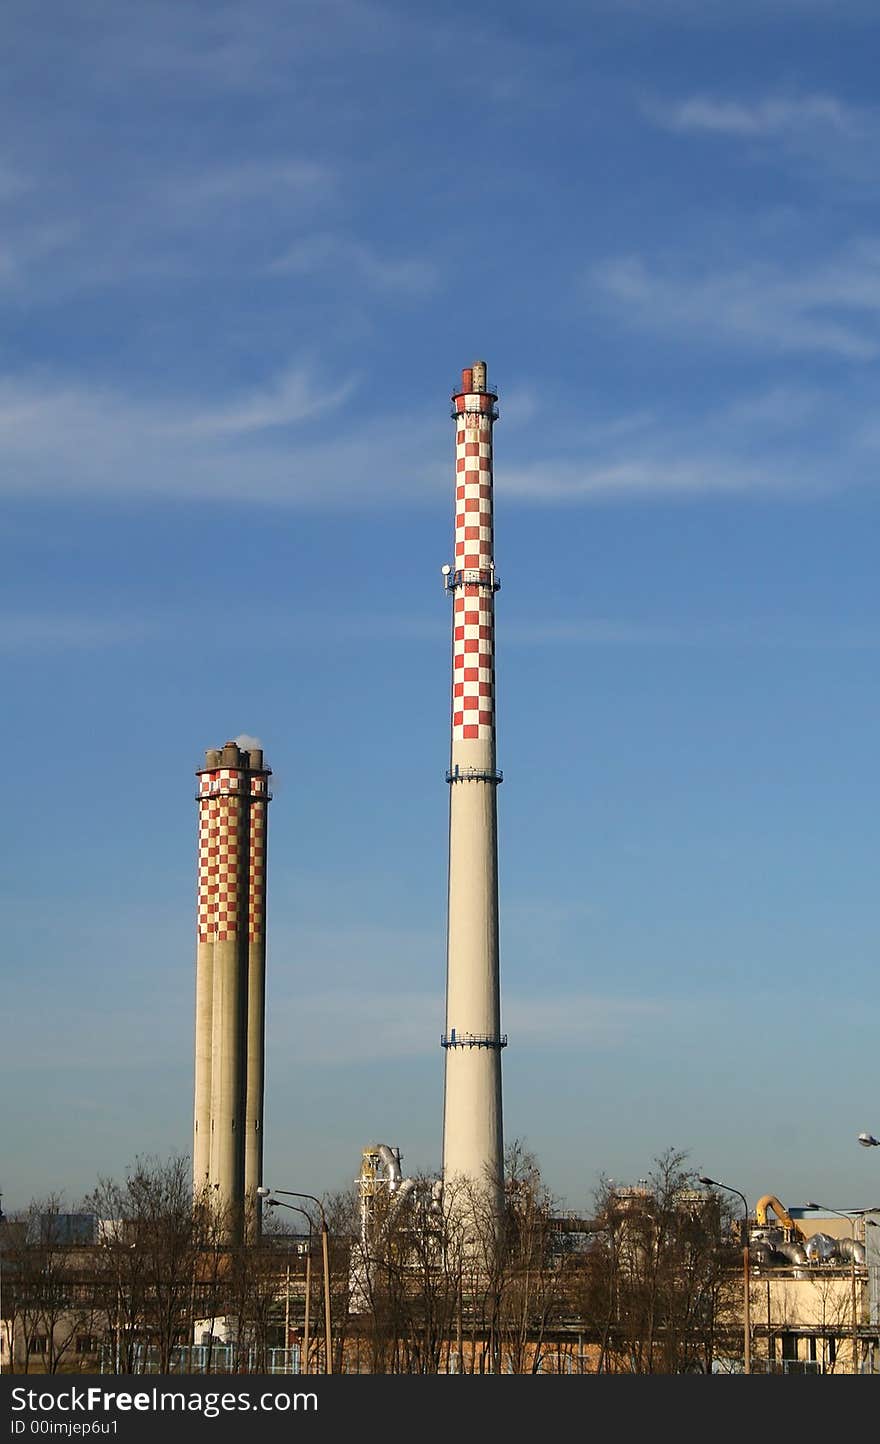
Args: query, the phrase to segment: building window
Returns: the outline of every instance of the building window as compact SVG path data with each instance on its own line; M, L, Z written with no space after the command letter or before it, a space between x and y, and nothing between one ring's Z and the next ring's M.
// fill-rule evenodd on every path
M781 1335L781 1356L784 1361L797 1360L798 1356L798 1337L795 1333L789 1332L783 1332Z

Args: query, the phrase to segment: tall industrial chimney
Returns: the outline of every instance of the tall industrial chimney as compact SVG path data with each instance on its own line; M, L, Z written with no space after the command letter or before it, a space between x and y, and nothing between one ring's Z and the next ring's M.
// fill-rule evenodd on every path
M497 1215L502 1205L503 1159L501 1052L508 1039L501 1033L500 1010L496 789L502 778L496 767L494 664L494 597L499 585L495 575L493 537L493 425L497 417L497 395L489 388L485 361L463 370L461 387L452 394L452 414L456 427L455 564L443 568L453 605L452 690L450 767L446 777L450 787L446 1026L442 1041L445 1053L443 1176L446 1187L464 1184L479 1189Z
M231 741L221 749L207 749L204 768L198 771L199 844L193 1176L194 1196L201 1200L207 1188L211 1201L224 1211L230 1235L238 1238L246 1222L253 1237L259 1234L261 1204L256 1192L262 1173L264 1058L266 867L266 839L269 769L264 766L261 749L246 751Z

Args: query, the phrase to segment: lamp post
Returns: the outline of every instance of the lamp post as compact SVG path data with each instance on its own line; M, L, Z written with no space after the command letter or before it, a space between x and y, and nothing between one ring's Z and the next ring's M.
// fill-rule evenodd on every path
M880 1146L880 1141L869 1132L863 1132L858 1135L858 1141L861 1146L866 1147L875 1147Z
M311 1270L311 1260L313 1225L311 1217L307 1211L294 1205L284 1204L279 1200L268 1197L268 1191L258 1190L258 1196L267 1198L268 1206L281 1206L297 1212L306 1219L309 1227L308 1243L306 1249L305 1298L303 1340L303 1349L302 1356L305 1361L305 1369L299 1372L309 1373L310 1321ZM285 1348L289 1348L290 1263L288 1250L286 1277L285 1323ZM302 1253L302 1245L298 1251Z
M744 1374L751 1374L751 1331L750 1286L749 1217L748 1200L740 1191L724 1183L702 1175L698 1180L701 1184L721 1189L735 1194L742 1200L744 1210L742 1224L743 1264L743 1303L744 1325Z
M851 1303L852 1349L851 1358L853 1375L857 1373L857 1307L856 1284L855 1243L855 1218L839 1210L808 1200L804 1207L813 1210L833 1214L844 1219L850 1225L852 1249L850 1260L851 1266Z
M858 1350L857 1346L858 1332L855 1244L855 1218L865 1213L865 1210L858 1210L851 1214L809 1200L804 1206L805 1208L835 1215L842 1218L850 1225L852 1238L851 1267L851 1306L852 1328L852 1371L854 1375L858 1372Z
M2 1247L3 1243L2 1232L5 1221L5 1216L2 1209L2 1192L0 1192L0 1331L3 1331L2 1292ZM2 1342L0 1342L0 1372L2 1372ZM10 1372L12 1372L12 1368L11 1349L10 1350Z
M305 1374L309 1373L310 1318L311 1272L311 1260L312 1242L311 1219L309 1219L310 1228L306 1256L305 1298L303 1343L303 1355L305 1362Z
M257 1189L258 1196L266 1199L269 1206L281 1206L294 1209L299 1212L305 1212L285 1203L274 1194L282 1194L287 1197L300 1197L313 1202L320 1211L321 1221L324 1303L325 1341L325 1374L332 1374L331 1323L330 1280L329 1275L329 1232L324 1208L319 1199L312 1195L298 1191L270 1189L262 1186Z

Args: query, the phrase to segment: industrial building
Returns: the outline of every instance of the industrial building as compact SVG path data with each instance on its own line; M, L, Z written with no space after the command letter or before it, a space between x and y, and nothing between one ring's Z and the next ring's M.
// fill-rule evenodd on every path
M818 1204L787 1208L769 1193L756 1203L754 1224L750 1228L750 1308L754 1371L788 1373L875 1373L880 1371L880 1214L875 1210L828 1210Z

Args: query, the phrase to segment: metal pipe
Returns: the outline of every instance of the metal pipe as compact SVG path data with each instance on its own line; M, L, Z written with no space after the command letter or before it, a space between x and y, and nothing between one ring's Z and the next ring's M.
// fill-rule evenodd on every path
M389 1145L383 1144L378 1147L378 1155L387 1168L389 1192L395 1192L400 1183L402 1175L399 1157Z

